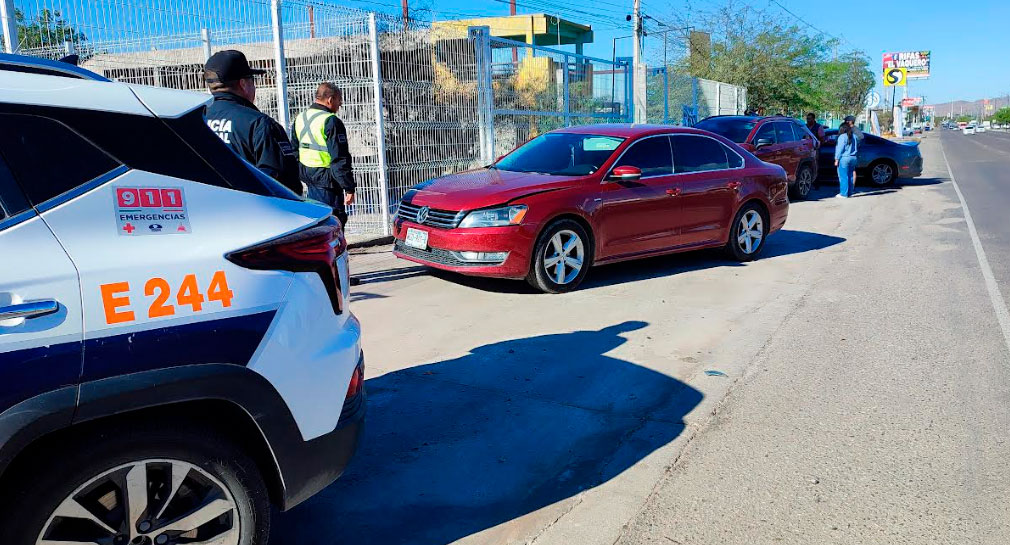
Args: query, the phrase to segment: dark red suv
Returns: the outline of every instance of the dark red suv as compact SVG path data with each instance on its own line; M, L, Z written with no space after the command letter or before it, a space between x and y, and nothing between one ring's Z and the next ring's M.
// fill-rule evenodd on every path
M776 164L783 167L788 174L790 195L794 199L805 199L810 192L818 172L818 140L801 122L793 118L782 116L761 117L749 116L713 116L700 121L694 127L721 135L735 142L755 155L763 161Z
M437 268L473 275L523 279L544 292L563 292L576 288L592 265L709 247L724 247L732 257L745 262L759 256L768 235L784 226L788 210L787 183L783 168L763 162L725 138L698 130L665 126L599 125L574 127L547 133L531 140L490 167L442 177L419 184L403 197L394 224L394 253L399 257Z

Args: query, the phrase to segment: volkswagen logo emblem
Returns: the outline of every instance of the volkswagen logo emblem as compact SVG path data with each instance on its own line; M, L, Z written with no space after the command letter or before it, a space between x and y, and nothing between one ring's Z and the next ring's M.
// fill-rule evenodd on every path
M429 210L430 210L428 206L423 206L418 210L416 218L417 223L424 224L428 218L429 214Z

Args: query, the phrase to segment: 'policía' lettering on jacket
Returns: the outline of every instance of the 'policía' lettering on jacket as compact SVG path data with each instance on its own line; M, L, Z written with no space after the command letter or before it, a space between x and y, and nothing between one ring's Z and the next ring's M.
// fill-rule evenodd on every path
M226 143L231 143L232 123L231 119L208 119L207 124L214 133Z

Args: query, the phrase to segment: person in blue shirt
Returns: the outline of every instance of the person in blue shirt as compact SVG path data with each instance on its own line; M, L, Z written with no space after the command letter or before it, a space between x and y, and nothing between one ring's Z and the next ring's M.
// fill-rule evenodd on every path
M840 190L838 197L848 198L852 195L854 187L854 175L857 162L858 144L857 138L853 134L851 125L843 122L839 128L839 134L835 148L835 165L837 168Z

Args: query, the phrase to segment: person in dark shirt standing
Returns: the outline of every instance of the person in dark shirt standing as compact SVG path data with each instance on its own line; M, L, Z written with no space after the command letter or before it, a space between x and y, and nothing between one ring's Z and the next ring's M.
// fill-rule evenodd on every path
M308 187L308 196L332 207L334 215L338 218L342 225L346 225L348 218L346 207L354 202L356 185L353 175L347 132L342 122L335 114L343 104L342 92L332 82L323 82L318 86L314 96L315 101L309 108L296 117L291 131L292 142L298 149L301 178Z
M817 139L818 146L824 141L825 137L824 127L817 122L816 116L813 112L809 112L806 116L806 126Z
M282 126L266 114L258 110L254 104L256 89L254 77L265 73L264 69L252 69L243 53L233 50L224 50L214 54L207 61L204 74L208 87L213 96L213 102L207 109L205 118L208 125L219 137L241 157L298 195L303 193L296 153Z

